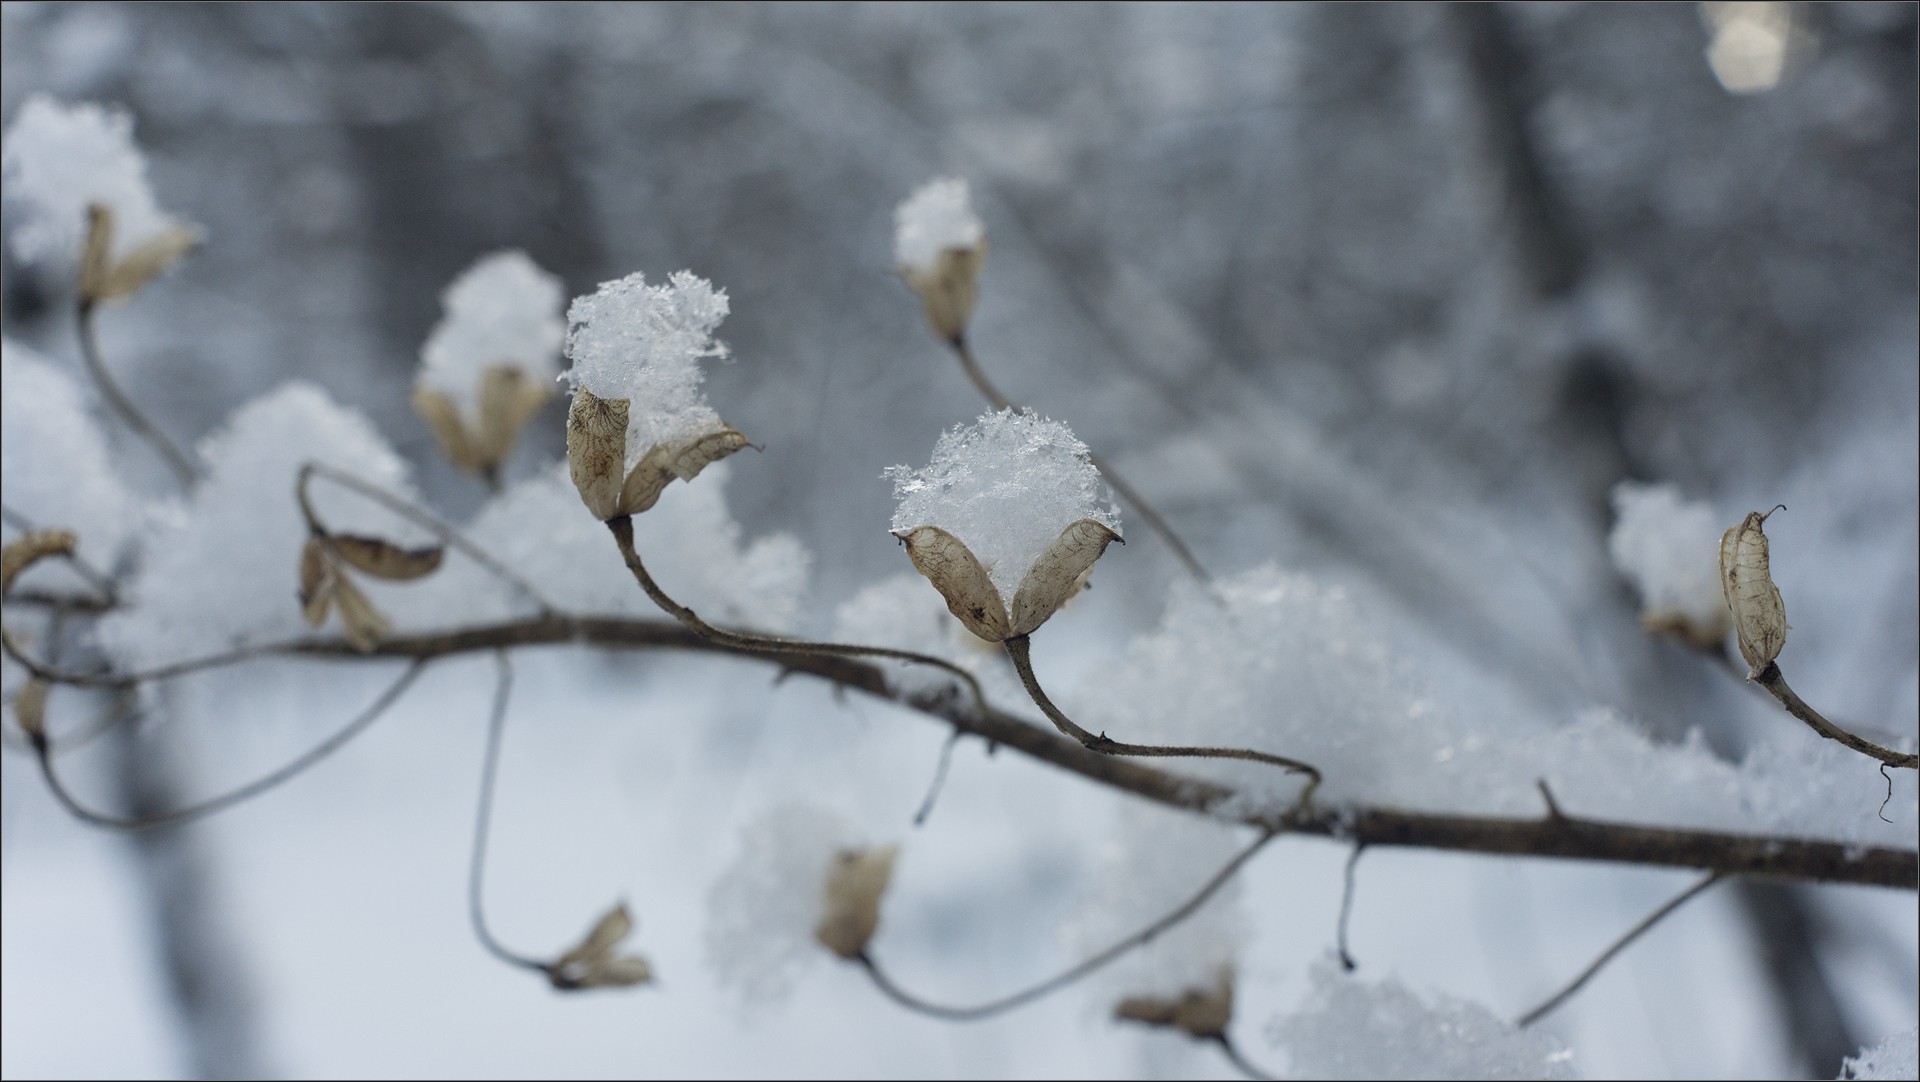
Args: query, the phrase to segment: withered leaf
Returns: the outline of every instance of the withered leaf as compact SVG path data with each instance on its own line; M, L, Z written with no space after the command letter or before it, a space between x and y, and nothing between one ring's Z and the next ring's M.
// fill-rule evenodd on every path
M198 234L173 225L137 246L108 272L96 295L96 299L111 299L132 294L194 249L199 243Z
M649 448L628 474L621 489L618 507L622 514L638 514L653 507L668 484L675 478L669 466L670 450L664 445L657 444Z
M327 539L334 552L347 564L365 573L387 580L402 581L418 579L438 569L444 557L444 547L435 546L407 549L377 538L354 535L332 535Z
M350 644L364 653L373 651L391 627L390 623L357 586L346 575L334 574L332 594L340 613L344 634Z
M16 692L12 704L16 719L22 731L32 738L37 738L43 734L46 705L50 687L48 682L38 677L30 677Z
M1077 593L1083 583L1083 578L1111 542L1119 539L1119 535L1106 526L1091 519L1082 519L1069 525L1030 568L1016 592L1012 606L1012 626L1014 634L1027 634L1036 629Z
M672 454L669 467L673 475L684 481L691 481L708 465L732 454L751 444L743 434L729 426L702 435L678 447Z
M444 455L457 468L470 473L480 472L484 467L461 418L456 404L444 394L422 387L416 387L412 394L412 402L417 413L426 421Z
M41 529L27 532L0 548L0 595L9 590L17 576L39 560L55 555L72 556L77 546L77 536L73 531L62 529Z
M1770 577L1769 546L1762 527L1767 515L1751 511L1741 523L1727 530L1721 541L1720 566L1724 596L1732 616L1741 654L1750 666L1750 676L1758 677L1777 657L1783 647L1788 629L1782 597Z
M625 399L603 400L582 388L576 390L568 419L568 458L570 475L586 506L600 520L605 521L623 513L620 508L622 491L625 481L625 447L630 403Z
M334 596L337 573L327 555L323 542L317 537L310 537L303 548L299 564L299 598L303 617L310 626L319 627L325 622Z
M1002 642L1012 633L1006 607L986 570L970 550L952 534L936 526L920 526L904 534L898 534L915 566L936 588L946 601L949 609L975 636L990 642Z
M495 469L506 459L524 426L552 395L553 386L530 381L519 369L504 365L495 365L487 369L483 377L479 402L480 421L474 450L482 469Z
M826 886L824 912L814 931L816 940L842 958L853 959L861 954L877 929L880 902L889 883L899 846L840 851Z

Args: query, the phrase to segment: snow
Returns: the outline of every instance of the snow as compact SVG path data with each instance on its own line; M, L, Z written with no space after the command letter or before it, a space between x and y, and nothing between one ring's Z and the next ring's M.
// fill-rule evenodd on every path
M1608 538L1608 549L1617 568L1634 586L1642 601L1643 620L1654 624L1667 615L1679 616L1690 627L1719 630L1724 639L1728 617L1718 574L1719 541L1726 527L1735 524L1731 518L1723 522L1708 503L1684 499L1678 488L1670 484L1650 485L1627 481L1616 486L1611 497L1617 518Z
M892 521L893 532L904 533L923 525L937 526L956 536L981 562L1004 601L1010 601L1028 570L1069 524L1089 518L1119 533L1118 511L1092 463L1088 449L1065 424L1025 411L986 412L972 426L957 426L940 435L928 465L921 469L895 465L887 470L899 503Z
M1844 1080L1878 1080L1913 1079L1920 1076L1920 1057L1915 1050L1920 1042L1920 1027L1890 1036L1878 1044L1862 1049L1859 1055L1845 1059L1840 1077Z
M561 314L566 297L561 279L541 268L522 250L503 250L481 257L441 293L444 315L424 343L418 385L452 399L469 425L479 424L479 393L486 370L503 365L522 373L530 384L550 385L559 373L558 357L567 329Z
M1574 1077L1570 1054L1544 1033L1517 1030L1478 1004L1440 994L1425 997L1394 980L1370 981L1341 973L1332 961L1323 961L1314 967L1308 1001L1301 1010L1274 1020L1270 1035L1289 1054L1289 1077L1331 1079L1562 1079Z
M0 338L0 490L4 490L6 507L40 529L66 528L78 536L78 555L100 571L111 571L143 512L110 464L108 441L80 386L69 375L24 345ZM60 561L45 561L25 572L17 587L81 588L82 580Z
M942 251L954 248L969 248L979 245L984 238L984 226L972 210L967 180L955 178L935 178L917 189L896 208L895 258L898 265L928 274L934 273Z
M649 286L640 272L601 284L595 293L575 298L567 312L566 355L573 365L566 373L573 386L608 400L625 399L631 403L626 451L629 470L653 445L680 443L711 431L722 423L702 393L701 359L727 357L727 348L711 336L730 309L726 293L687 270L673 273L665 286Z
M38 94L21 106L6 131L0 150L0 174L4 174L5 200L22 210L23 219L11 232L12 252L23 261L77 266L87 236L89 204L101 203L113 210L115 229L111 253L115 260L171 228L192 228L159 210L147 180L145 159L133 141L133 118L124 111L84 101L70 106Z

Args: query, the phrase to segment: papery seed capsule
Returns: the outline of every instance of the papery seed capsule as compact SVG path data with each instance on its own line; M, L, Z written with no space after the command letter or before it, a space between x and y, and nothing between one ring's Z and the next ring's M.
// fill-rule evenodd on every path
M1725 531L1720 545L1720 569L1724 594L1732 617L1742 656L1750 666L1750 678L1757 678L1774 662L1783 647L1788 629L1782 597L1770 578L1768 542L1762 526L1769 513L1750 512L1741 523Z

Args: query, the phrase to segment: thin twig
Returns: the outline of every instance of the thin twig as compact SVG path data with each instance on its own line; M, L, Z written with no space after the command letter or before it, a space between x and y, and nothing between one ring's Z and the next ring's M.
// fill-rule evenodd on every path
M1667 916L1710 887L1729 876L1723 872L1714 870L1655 910L1615 941L1591 963L1570 983L1538 1006L1520 1017L1514 1024L1519 1028L1525 1028L1556 1009L1578 991L1618 954Z
M914 827L922 826L930 815L936 800L944 785L954 748L965 733L957 727L943 743L939 754L933 779L922 803L912 820Z
M1003 644L1031 698L1063 733L1095 752L1121 756L1231 759L1262 763L1307 776L1308 780L1297 805L1303 811L1311 807L1312 796L1322 782L1322 775L1318 769L1300 760L1248 749L1196 746L1134 744L1112 740L1103 732L1097 735L1076 724L1050 700L1039 683L1031 665L1029 635L1017 635L1005 639Z
M138 832L190 822L244 802L293 779L331 755L367 729L405 692L429 662L425 659L416 659L360 714L339 731L285 765L263 777L217 797L169 812L129 819L85 807L61 783L54 771L50 746L42 733L34 736L33 743L40 770L55 798L74 816L93 825L125 831Z
M1820 735L1895 768L1920 769L1920 754L1897 752L1862 738L1830 722L1799 697L1786 682L1777 664L1770 662L1764 671L1752 678L1753 682L1765 690L1784 706L1793 716L1801 720Z
M1117 495L1139 514L1149 527L1165 541L1188 572L1201 581L1209 581L1210 577L1189 548L1173 528L1143 496L1106 462L1097 455L1089 452L1091 462ZM966 375L996 410L1023 409L1003 394L991 383L974 357L965 337L963 333L948 340Z
M549 973L548 964L505 948L491 933L484 911L484 873L491 815L508 704L514 675L505 649L495 650L496 685L490 710L478 801L475 814L468 887L468 905L471 924L476 937L487 952L506 964L545 974Z
M135 407L118 385L106 367L98 351L93 320L95 308L91 302L81 299L76 308L79 345L86 367L105 400L125 424L157 451L185 488L191 486L196 479L197 472L188 456Z
M1349 949L1349 925L1356 888L1356 867L1366 848L1365 843L1354 845L1345 864L1343 876L1343 890L1337 922L1336 941L1338 956L1344 970L1350 972L1357 969L1357 963Z
M1262 833L1207 880L1197 892L1173 910L1094 955L1056 975L1020 991L978 1005L959 1007L932 1003L900 988L867 952L856 957L879 990L889 998L915 1012L950 1021L973 1021L988 1018L1034 1001L1086 977L1175 926L1197 911L1279 832L1271 829Z
M1234 1041L1224 1033L1213 1035L1211 1039L1235 1067L1250 1079L1261 1082L1274 1078L1273 1074L1255 1065L1243 1055Z

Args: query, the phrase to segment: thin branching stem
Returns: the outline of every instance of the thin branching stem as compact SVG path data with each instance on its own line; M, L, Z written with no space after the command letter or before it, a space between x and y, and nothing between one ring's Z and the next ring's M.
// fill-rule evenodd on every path
M1798 696L1787 683L1777 664L1771 663L1752 681L1782 704L1790 714L1802 721L1820 735L1895 768L1920 769L1920 754L1897 752L1862 738L1832 723Z
M1343 968L1350 972L1357 969L1357 963L1349 948L1349 927L1356 890L1356 867L1366 848L1365 843L1357 843L1353 847L1345 864L1343 876L1343 888L1337 923L1336 943L1338 956Z
M917 652L885 647L819 642L762 635L719 628L703 620L695 611L671 598L651 577L635 547L631 516L621 515L607 521L625 563L641 588L655 604L692 632L717 644L742 651L782 655L857 657L881 657L927 665L941 669L959 678L969 689L977 706L983 711L987 705L984 691L973 674L948 660Z
M1211 1038L1233 1066L1248 1078L1257 1082L1265 1082L1275 1077L1273 1074L1259 1067L1246 1058L1237 1045L1228 1035L1221 1033Z
M1711 872L1659 907L1617 939L1565 987L1515 1021L1515 1026L1522 1028L1528 1027L1556 1009L1578 992L1615 957L1666 917L1709 888L1728 877L1725 872Z
M101 593L99 603L103 609L114 607L118 602L116 585L112 577L92 564L76 552L59 554L80 576ZM0 518L4 518L5 524L24 534L35 532L39 527L27 516L0 504ZM14 601L26 600L19 594L9 593L7 600Z
M428 659L416 659L364 710L333 735L268 775L214 798L168 812L131 819L85 807L62 783L53 769L52 749L43 734L34 736L33 744L40 770L56 800L75 817L96 826L131 832L138 832L188 823L248 801L289 781L331 756L378 720L409 687L428 664Z
M922 826L930 816L947 776L953 751L960 739L965 735L963 730L956 728L943 743L937 761L933 777L922 803L912 820L914 827Z
M548 964L505 948L491 933L484 911L484 878L491 817L507 712L513 681L513 671L506 649L495 650L496 683L490 709L479 794L475 814L468 884L468 906L471 925L476 937L487 952L505 964L545 974L549 973Z
M1001 1014L1034 1001L1082 979L1168 931L1196 912L1272 839L1280 832L1268 829L1226 863L1191 896L1174 909L1094 955L1052 977L1014 993L981 1004L958 1007L933 1003L899 987L866 951L855 958L882 993L908 1010L949 1021L975 1021Z
M1196 746L1134 744L1114 740L1101 733L1097 735L1075 723L1051 701L1037 680L1031 661L1029 635L1016 635L1005 640L1003 645L1031 698L1064 734L1078 741L1089 750L1104 754L1123 756L1231 759L1262 763L1307 776L1308 781L1299 799L1299 809L1310 808L1313 794L1323 779L1318 769L1300 760L1248 749Z
M1124 501L1166 542L1185 569L1198 580L1209 581L1210 577L1189 548L1167 520L1109 464L1089 451L1091 462L1120 498ZM975 358L963 333L954 337L948 342L969 379L989 402L998 410L1022 408L1004 395L992 384Z
M159 454L184 488L191 486L197 477L197 472L188 456L133 404L118 385L105 365L97 347L94 323L95 304L83 299L76 305L78 339L83 359L91 377L109 405L122 421Z

